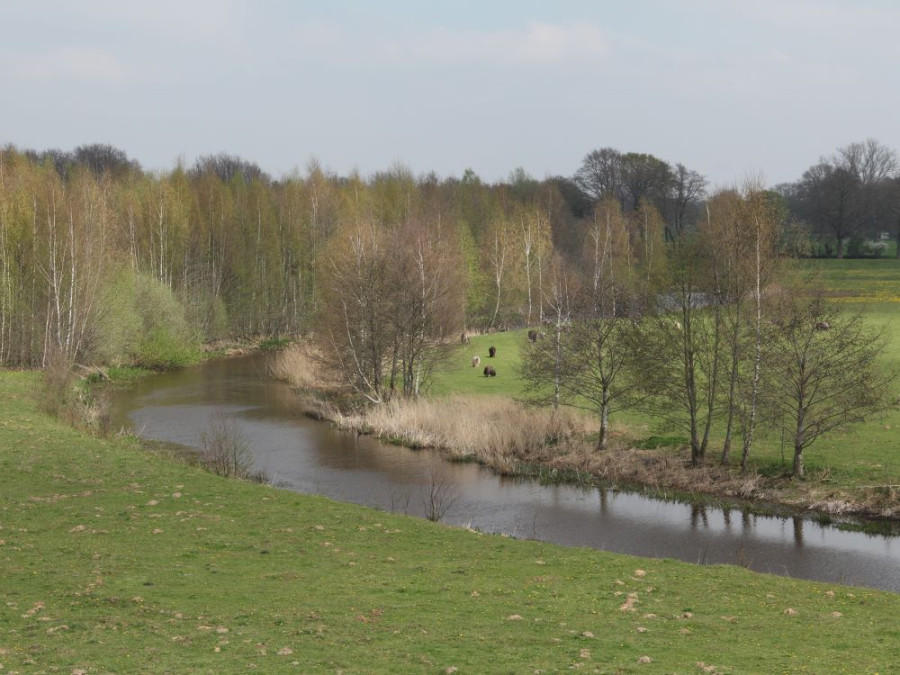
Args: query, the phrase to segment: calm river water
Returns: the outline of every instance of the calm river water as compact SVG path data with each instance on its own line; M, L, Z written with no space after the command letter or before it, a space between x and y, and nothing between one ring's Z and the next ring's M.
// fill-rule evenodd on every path
M290 388L266 377L266 354L211 361L198 367L147 378L114 396L113 423L131 428L144 437L195 446L217 409L236 419L250 443L257 468L264 471L276 486L387 510L421 516L426 513L426 500L435 475L447 484L450 506L442 521L497 533L644 556L676 558L690 562L743 564L759 572L900 591L900 538L840 531L805 519L756 516L742 511L695 507L648 498L637 494L555 485L499 477L477 465L445 463L429 452L413 451L333 429L303 416Z

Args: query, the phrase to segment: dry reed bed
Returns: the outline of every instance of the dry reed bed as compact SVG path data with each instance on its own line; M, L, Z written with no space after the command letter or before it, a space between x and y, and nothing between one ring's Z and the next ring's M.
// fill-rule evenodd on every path
M373 407L343 420L351 428L372 433L378 437L415 447L437 448L445 451L452 459L465 460L473 459L506 473L515 472L517 463L546 462L571 451L573 445L578 445L586 432L584 419L568 411L535 410L506 399L489 397L458 397L431 400L395 400L386 405Z
M320 355L307 345L296 345L281 352L270 368L272 375L298 389L308 415L333 422L340 427L412 447L440 449L451 459L477 461L505 475L521 473L526 466L542 466L555 471L587 473L608 484L642 485L657 490L769 502L836 515L853 515L886 518L900 518L900 506L892 495L875 489L853 496L835 492L812 483L795 483L782 478L767 478L756 473L744 475L716 464L691 467L688 452L669 449L646 450L632 448L625 439L614 433L609 450L598 452L588 436L597 431L592 419L569 410L535 409L504 398L455 396L433 400L395 400L380 406L371 406L354 413L345 413L332 401L340 400L341 382L331 376Z

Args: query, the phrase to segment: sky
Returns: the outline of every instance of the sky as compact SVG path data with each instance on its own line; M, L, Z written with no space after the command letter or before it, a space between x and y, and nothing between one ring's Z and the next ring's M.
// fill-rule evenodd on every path
M417 174L460 177L468 167L488 182L503 180L520 167L536 178L574 174L587 152L602 147L649 154L703 173L713 186L725 187L754 177L770 185L798 179L806 168L842 146L871 137L900 150L900 39L900 3L893 0L618 0L355 0L4 0L0 5L0 145L70 150L87 143L113 144L151 170L170 170L179 160L190 166L199 156L224 152L252 161L276 178L305 168L312 158L339 175L357 171L366 176L401 163Z

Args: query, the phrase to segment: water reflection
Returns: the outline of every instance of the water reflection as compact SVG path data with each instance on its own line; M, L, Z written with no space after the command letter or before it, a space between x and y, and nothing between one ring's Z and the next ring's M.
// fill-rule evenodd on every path
M533 481L499 477L475 465L445 463L429 452L413 451L340 431L302 416L296 397L286 386L267 380L264 355L209 362L197 368L147 378L129 391L116 395L114 415L120 424L130 426L147 437L195 446L217 407L238 420L253 449L256 469L264 471L279 486L400 513L424 516L434 507L434 487L437 480L447 489L441 500L445 522L516 536L653 557L671 557L693 562L739 564L764 572L900 591L900 569L892 538L845 532L797 517L785 519L757 516L744 509L719 509L654 500L638 494L561 485L543 486Z

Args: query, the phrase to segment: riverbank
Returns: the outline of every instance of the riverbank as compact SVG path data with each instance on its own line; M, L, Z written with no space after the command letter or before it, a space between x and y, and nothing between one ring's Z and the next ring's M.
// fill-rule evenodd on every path
M555 412L526 406L511 399L509 392L515 391L516 334L472 338L502 345L505 356L505 391L462 395L451 393L483 380L493 387L495 382L471 374L458 365L441 384L443 395L416 401L393 400L389 405L366 407L349 412L342 402L337 383L325 380L314 356L300 345L279 353L271 369L274 376L295 386L308 414L342 428L413 448L431 448L456 461L476 461L504 475L536 475L547 481L590 483L613 488L626 487L663 497L715 504L738 502L762 513L787 510L826 522L837 521L856 528L882 532L895 530L900 519L900 501L895 480L888 478L884 484L859 484L860 475L821 465L813 457L806 480L794 480L770 455L761 461L754 457L748 473L710 461L699 467L690 466L690 452L680 437L653 435L638 438L624 423L615 428L609 450L598 452L595 447L596 422L567 408ZM467 376L462 387L452 379ZM485 345L475 344L470 352Z
M38 374L0 372L0 552L4 573L0 591L0 662L6 671L117 672L196 672L256 669L262 672L553 672L573 668L611 672L887 672L900 658L895 619L900 595L751 573L738 567L692 565L670 560L653 560L486 535L268 487L218 478L197 468L144 451L133 437L93 437L39 413L32 397Z

